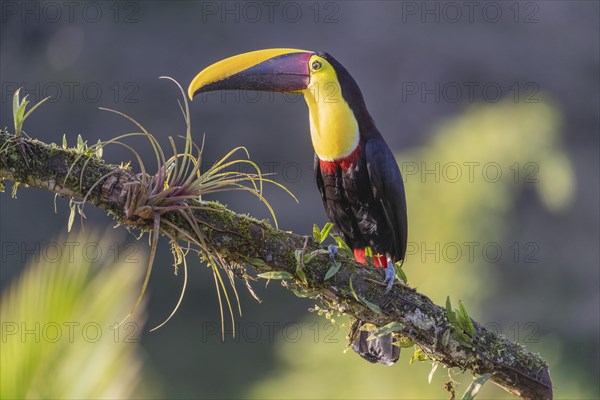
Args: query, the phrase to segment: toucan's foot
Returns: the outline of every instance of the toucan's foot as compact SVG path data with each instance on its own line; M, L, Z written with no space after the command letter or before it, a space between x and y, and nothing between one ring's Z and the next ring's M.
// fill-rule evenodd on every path
M387 267L385 269L385 278L384 283L387 283L386 292L387 293L392 287L394 283L395 279L395 270L394 265L392 261L388 261Z
M333 245L329 245L328 248L329 255L331 259L334 263L335 265L335 257L338 252L338 246Z

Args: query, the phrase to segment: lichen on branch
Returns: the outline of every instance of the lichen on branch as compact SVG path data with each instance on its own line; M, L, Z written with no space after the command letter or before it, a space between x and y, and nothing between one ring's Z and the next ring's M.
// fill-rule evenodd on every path
M362 267L344 253L338 254L339 270L325 279L332 266L331 260L314 238L276 229L270 223L235 213L216 202L198 202L190 209L199 232L220 259L236 273L249 264L258 274L285 273L290 277L288 288L317 298L329 309L336 309L377 327L394 326L394 334L410 340L421 348L428 358L450 367L468 370L477 375L491 374L491 380L509 392L524 399L552 399L552 388L548 366L541 357L472 321L472 331L460 329L450 322L447 307L436 306L428 297L397 281L390 292L386 293L381 271ZM17 140L6 131L0 131L0 179L50 191L64 197L78 199L105 210L117 221L128 228L149 231L156 230L155 221L151 215L127 215L127 187L140 181L139 175L127 167L106 164L94 154L81 155L81 151L22 137ZM190 238L182 236L182 232L193 232L190 221L178 213L164 212L161 217L161 231L173 240L188 242ZM298 257L302 257L301 274L298 270Z

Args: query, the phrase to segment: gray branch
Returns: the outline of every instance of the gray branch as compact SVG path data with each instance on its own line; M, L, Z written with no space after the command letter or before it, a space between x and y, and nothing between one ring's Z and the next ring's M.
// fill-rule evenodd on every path
M540 356L529 352L521 344L514 343L473 321L475 333L467 337L450 324L444 308L435 304L426 296L407 286L397 283L386 295L382 271L362 267L349 257L339 254L338 259L342 265L337 273L325 282L324 277L332 264L327 254L317 254L302 267L306 277L306 284L297 275L295 250L302 249L308 254L321 248L312 238L275 229L268 222L237 214L216 203L211 203L210 209L195 210L195 215L203 233L214 249L224 260L235 265L251 264L256 272L285 271L296 277L288 287L311 293L319 298L327 308L340 310L356 318L381 327L396 321L401 328L397 333L417 344L430 358L452 368L467 370L476 375L490 373L492 381L511 393L523 399L552 399L553 391L547 363ZM82 157L80 152L24 138L18 143L8 132L0 131L0 180L7 180L50 191L61 196L81 199L92 189L87 199L88 203L106 210L116 220L127 227L149 231L153 229L153 219L127 218L124 211L126 199L124 185L137 181L136 174L129 169L107 164L95 157ZM186 221L174 214L165 214L162 218L178 226L187 225ZM183 239L165 224L163 228L172 237ZM73 166L71 173L63 185L69 169ZM102 182L94 187L97 181L107 175Z

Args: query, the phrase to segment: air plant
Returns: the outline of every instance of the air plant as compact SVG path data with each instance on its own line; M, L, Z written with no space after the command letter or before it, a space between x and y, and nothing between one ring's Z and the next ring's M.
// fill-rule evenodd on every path
M216 252L203 233L201 227L206 222L196 219L194 210L215 208L209 203L202 200L205 195L232 190L246 191L255 196L267 207L277 225L275 212L263 194L263 183L270 183L282 188L297 201L294 195L284 186L263 174L259 166L250 159L245 147L236 147L205 171L200 171L204 142L199 148L192 140L189 106L183 88L171 77L160 77L173 81L179 89L183 98L183 104L178 101L186 126L183 151L179 150L174 139L168 138L173 155L168 158L155 137L136 120L116 110L103 109L117 114L132 122L140 131L125 134L104 142L100 142L88 148L85 144L80 144L84 151L71 167L65 181L81 157L96 155L108 144L117 144L129 149L136 158L140 168L136 181L128 184L126 190L125 216L128 222L135 224L141 221L153 220L153 229L149 232L150 252L144 281L136 303L122 322L129 318L139 306L149 281L160 234L170 238L175 268L183 264L184 282L178 302L166 320L152 330L158 329L171 319L181 303L187 283L187 264L186 257L191 250L212 269L218 298L222 326L224 326L223 297L227 305L235 334L235 321L231 299L221 272L225 271L237 302L238 311L241 317L241 307L234 281L234 269ZM139 153L131 146L121 140L133 136L141 136L148 139L156 157L157 171L150 176ZM91 187L82 201L72 202L70 224L76 208L84 218L83 208L92 190L109 176L120 171L115 170L102 177ZM186 220L187 226L176 225L163 217L168 214L176 214ZM252 172L241 172L241 168L232 169L242 164L251 167ZM233 158L239 152L245 155L245 159ZM83 173L89 157L82 170L79 182L83 182ZM247 285L254 296L245 275ZM180 241L186 242L184 246L180 245Z
M7 141L0 149L0 153L14 146L19 146L21 152L26 162L28 163L27 149L22 139L23 135L27 136L23 130L23 126L26 119L41 105L51 97L47 97L38 102L28 110L26 109L30 102L27 98L29 95L25 95L22 99L20 96L21 87L13 93L13 104L12 102L13 110L14 136L14 141Z
M15 133L14 131L15 137L19 138L23 132L22 128L25 121L28 117L34 111L42 104L51 97L47 97L38 102L26 112L27 106L29 104L29 100L27 100L27 95L20 99L20 88L15 91L13 98L13 118Z

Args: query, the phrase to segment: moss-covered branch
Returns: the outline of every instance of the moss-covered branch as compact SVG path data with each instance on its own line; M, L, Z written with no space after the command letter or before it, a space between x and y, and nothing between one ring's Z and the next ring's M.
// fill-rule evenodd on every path
M342 265L338 272L325 282L324 277L332 265L328 255L314 252L315 256L306 261L303 269L307 281L298 278L289 286L294 289L314 293L327 307L340 310L357 318L380 327L395 322L400 329L397 333L408 338L421 347L430 358L448 366L470 371L475 374L491 374L491 380L511 393L524 399L552 399L552 387L547 364L538 356L527 351L524 347L490 331L473 321L474 333L460 332L448 320L445 308L435 305L428 297L406 286L396 283L391 291L385 295L382 271L362 267L350 258L340 254L338 258ZM127 218L125 211L127 185L138 180L135 173L128 169L106 164L96 157L82 157L80 152L24 138L18 143L3 130L0 134L0 178L53 192L65 196L81 199L91 190L87 202L108 211L118 222L129 227L146 230L153 230L153 219L136 216ZM194 210L194 216L210 245L225 261L235 264L251 264L257 272L285 271L297 278L296 250L304 248L306 255L321 248L312 238L275 229L268 222L237 214L215 203L210 203L210 207ZM166 213L161 218L177 226L187 225L186 221L176 214ZM173 237L182 239L175 230L164 224L164 229Z

